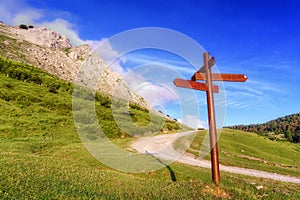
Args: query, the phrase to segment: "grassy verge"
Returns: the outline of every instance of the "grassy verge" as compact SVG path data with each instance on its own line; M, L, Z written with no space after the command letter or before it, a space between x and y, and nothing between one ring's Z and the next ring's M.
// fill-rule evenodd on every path
M285 141L272 141L265 137L250 133L237 130L227 129L223 129L218 142L220 163L226 165L254 169L288 175L300 177L300 148L299 144L295 144ZM196 136L188 151L189 152L197 156L199 155L199 150L207 132L205 131L200 131ZM206 159L210 159L210 154L203 158ZM176 141L179 145L180 140Z

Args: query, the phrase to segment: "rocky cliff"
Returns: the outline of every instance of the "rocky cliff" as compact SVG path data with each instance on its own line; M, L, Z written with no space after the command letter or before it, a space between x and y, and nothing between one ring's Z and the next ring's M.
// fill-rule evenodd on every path
M69 39L58 33L43 27L37 27L23 28L10 26L0 23L0 55L9 59L33 65L38 67L62 79L72 82L76 79L77 74L84 61L92 54L91 48L86 44L76 47L72 46ZM112 71L108 68L102 69L100 75L100 80L97 85L96 89L106 94L111 95L117 85L122 87L129 97L131 101L137 103L146 108L150 108L149 104L140 96L130 90L126 82L122 81L122 77L117 73ZM99 56L97 56L94 61L103 66L105 61ZM90 78L94 78L92 74ZM89 83L85 83L84 84L89 85Z

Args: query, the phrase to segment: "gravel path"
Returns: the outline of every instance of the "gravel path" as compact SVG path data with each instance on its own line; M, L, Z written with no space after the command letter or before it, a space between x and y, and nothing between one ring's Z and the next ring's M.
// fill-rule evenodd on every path
M155 157L167 160L170 162L174 161L190 165L202 167L207 168L211 168L211 164L210 161L204 160L200 158L196 158L192 155L187 153L182 153L175 151L172 145L173 142L180 137L193 134L194 132L188 131L190 132L185 132L181 133L160 135L152 137L146 137L140 138L130 146L135 149L140 153L146 154L150 154ZM220 170L232 173L240 174L257 177L265 178L287 182L295 183L300 184L300 178L283 175L256 170L237 167L220 165Z

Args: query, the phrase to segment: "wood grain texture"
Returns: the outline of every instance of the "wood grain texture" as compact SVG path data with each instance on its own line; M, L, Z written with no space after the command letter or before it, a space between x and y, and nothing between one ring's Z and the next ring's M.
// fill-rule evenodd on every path
M192 89L204 91L208 91L208 89L207 84L193 81L187 80L177 78L173 81L176 86L179 87ZM219 90L218 86L214 85L213 88L213 92L218 94Z
M221 81L238 82L244 82L249 78L246 75L242 74L219 74L213 73L211 74L212 78L212 81ZM194 77L194 80L206 80L206 75L207 74L203 73L196 72L193 77Z

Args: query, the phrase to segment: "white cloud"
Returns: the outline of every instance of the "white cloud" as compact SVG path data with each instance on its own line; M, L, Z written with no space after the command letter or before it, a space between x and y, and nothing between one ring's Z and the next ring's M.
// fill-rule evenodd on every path
M101 40L85 40L85 43L89 45L92 49L95 49L102 41L103 40L107 39L105 38Z
M250 107L252 106L248 103L243 102L240 100L226 100L226 106L228 106L232 108L237 108L241 109Z
M86 43L86 41L82 40L79 35L74 24L66 20L59 17L52 19L46 19L46 13L50 12L54 13L51 11L43 9L38 9L27 5L25 1L21 0L17 0L13 1L9 0L2 0L0 4L0 20L4 21L4 23L12 25L27 24L27 25L32 24L32 25L46 27L59 33L65 36L70 39L71 43L76 46ZM61 12L65 15L66 11L55 11L54 15L59 16Z
M136 72L132 70L129 71L125 74L124 74L122 78L126 81L131 89L135 91L143 87L143 85L148 84L150 84L151 83L147 83L147 81L145 77L140 73Z
M114 50L108 38L104 38L98 41L94 41L88 40L87 43L91 45L91 46L94 50L94 53L97 53L102 57L112 70L122 75L126 74L126 70L121 66L121 62L125 62L126 61L126 57L122 56L120 56L118 51Z
M199 119L199 116L195 115L187 115L185 116L183 117L185 118L178 120L182 123L192 128L196 129L200 128L204 128L207 129L208 127L208 123L207 121L203 121Z
M47 21L40 23L34 23L37 24L39 26L43 26L55 31L56 31L70 39L71 43L76 46L86 43L81 39L80 38L78 33L76 30L74 25L70 22L64 19L58 18L52 21Z
M33 24L44 15L43 11L41 10L30 8L28 9L26 9L19 12L14 15L12 21L14 25L25 24Z
M22 3L23 5L22 1L16 1L6 0L2 0L0 4L0 20L8 24L13 24L13 19L15 15L15 13L19 11L20 6L23 6Z
M12 25L18 25L22 23L26 24L30 24L44 15L44 11L40 9L33 8L27 5L26 4L24 0L1 0L0 7L0 19L2 20L6 23Z
M171 101L177 100L178 98L172 89L168 87L165 85L160 85L148 82L144 82L144 84L140 85L139 86L136 91L138 94L142 96L154 106L157 105L164 106L162 105Z
M201 128L208 129L208 121L206 121L198 120L198 128Z

